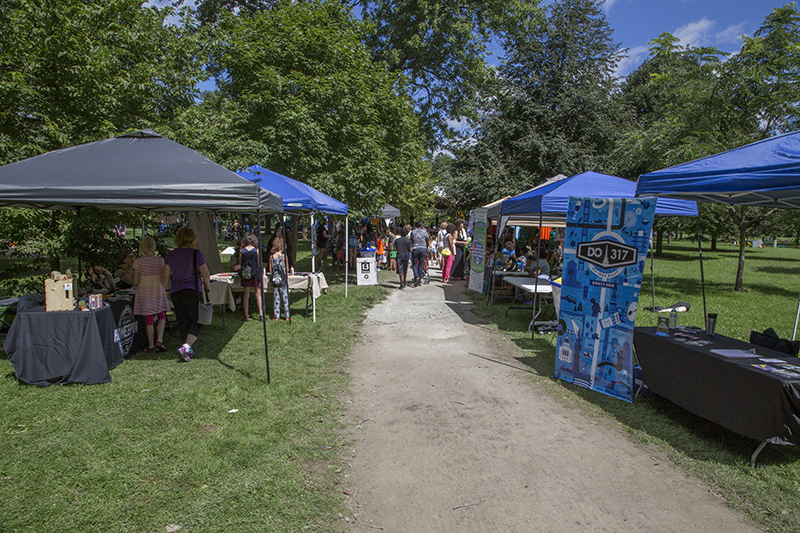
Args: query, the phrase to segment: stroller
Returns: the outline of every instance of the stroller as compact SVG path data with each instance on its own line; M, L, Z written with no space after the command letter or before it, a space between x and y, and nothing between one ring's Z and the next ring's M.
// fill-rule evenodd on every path
M426 285L430 283L430 278L429 267L428 263L429 261L427 257L423 260L423 273L422 283L426 284Z

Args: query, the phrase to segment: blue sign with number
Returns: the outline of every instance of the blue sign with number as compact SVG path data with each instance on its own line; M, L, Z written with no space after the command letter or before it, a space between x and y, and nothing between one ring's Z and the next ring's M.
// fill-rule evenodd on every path
M621 399L632 401L633 389L633 331L647 250L650 238L656 203L655 198L611 199L571 197L568 210L556 351L555 377Z

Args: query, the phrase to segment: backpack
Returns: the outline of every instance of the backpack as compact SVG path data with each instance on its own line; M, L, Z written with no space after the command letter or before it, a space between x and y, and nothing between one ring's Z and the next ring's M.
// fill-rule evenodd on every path
M253 263L252 259L248 256L244 258L240 270L240 276L243 280L248 281L253 279L256 269L252 263Z
M284 275L283 277L284 269L284 262L282 256L279 262L273 262L272 282L274 286L279 287L283 285Z

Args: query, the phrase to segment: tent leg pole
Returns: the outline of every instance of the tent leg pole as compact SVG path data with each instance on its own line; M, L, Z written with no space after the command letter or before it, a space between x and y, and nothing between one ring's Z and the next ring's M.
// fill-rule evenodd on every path
M652 304L654 310L655 308L655 289L654 266L654 258L653 237L653 233L651 232L650 244L651 258L650 271L651 269L651 278L652 300Z
M348 278L349 256L349 221L347 215L345 215L344 223L345 225L345 270L345 298L349 297L348 296Z
M259 269L258 273L261 277L262 284L261 282L259 289L261 292L261 301L262 309L259 310L262 316L264 316L265 302L266 294L264 288L263 263L263 246L261 222L261 212L259 208L257 212L257 223L258 247ZM262 326L263 332L266 364L267 378L267 383L270 384L270 371L267 336L266 323L266 318L260 322L262 322Z
M798 306L796 316L793 333L792 338L792 340L795 340L798 327L798 323L800 320L800 295L798 298Z
M497 255L500 235L499 234L499 230L501 217L499 216L497 220L497 229L495 235L495 247L492 256L492 266L490 278L490 287L487 293L487 302L489 302L489 305L493 305L495 296L495 286L496 257ZM487 226L491 229L491 224Z
M311 270L312 274L316 273L315 261L316 251L316 230L314 226L314 214L315 213L311 212L310 217L311 244L312 261Z
M698 215L696 219L696 226L698 246L698 250L700 262L701 284L703 304L704 320L704 326L707 330L707 314L706 297L703 262L700 228L700 205L698 202Z
M533 301L533 305L531 325L531 338L534 339L536 330L535 327L535 322L537 315L536 311L539 304L540 306L540 300L538 296L538 286L539 274L537 273L535 277L534 284L535 292L532 299ZM542 249L541 237L542 219L543 214L540 212L538 228L539 233L537 243L537 250L535 256L534 270L538 263Z

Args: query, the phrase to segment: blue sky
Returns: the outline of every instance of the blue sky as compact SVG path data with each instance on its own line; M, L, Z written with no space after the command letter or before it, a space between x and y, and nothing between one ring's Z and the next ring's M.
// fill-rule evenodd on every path
M774 8L786 5L789 1L767 0L606 0L604 7L608 23L614 31L614 40L629 49L630 57L619 66L618 74L627 75L647 58L649 41L666 31L680 38L683 45L704 46L714 46L725 52L738 52L741 47L740 37L745 34L751 37Z

